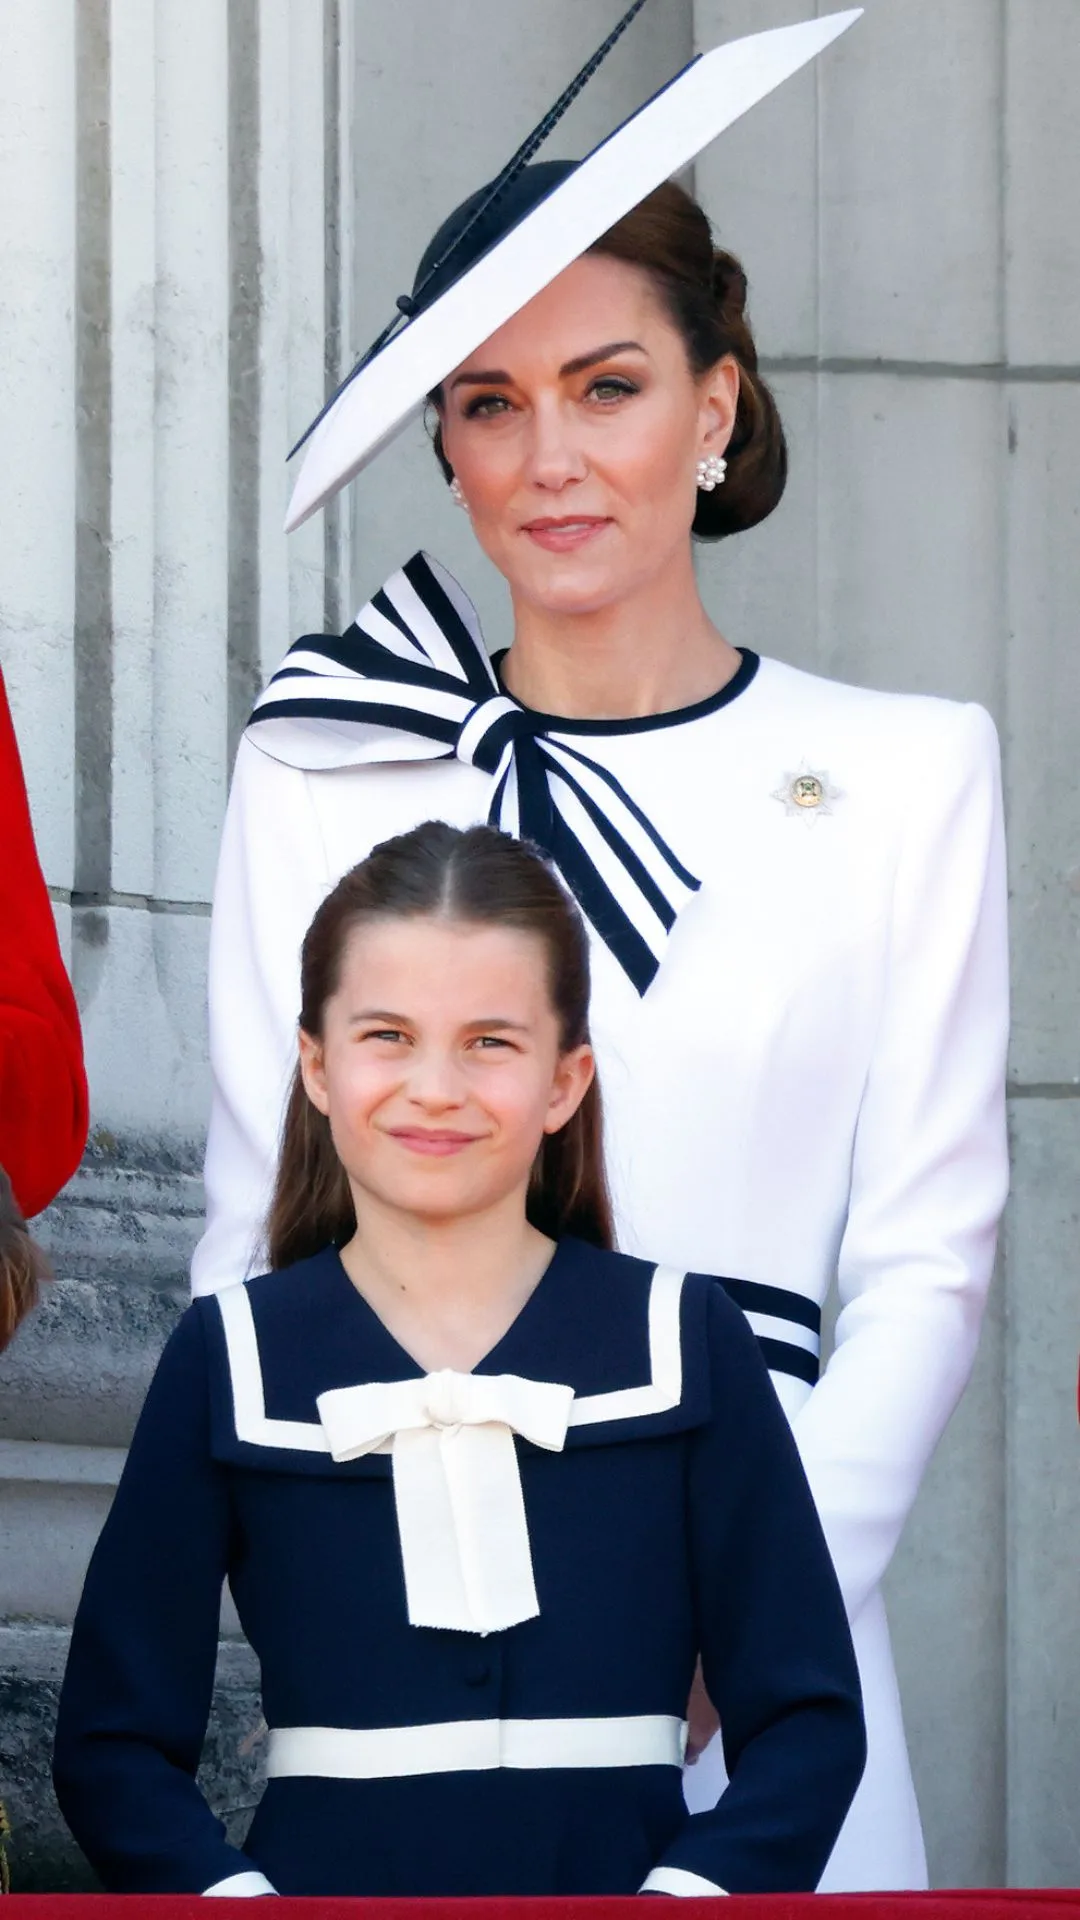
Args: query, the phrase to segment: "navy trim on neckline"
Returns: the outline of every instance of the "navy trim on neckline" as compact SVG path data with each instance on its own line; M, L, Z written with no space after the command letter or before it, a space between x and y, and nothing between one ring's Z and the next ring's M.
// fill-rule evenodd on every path
M502 693L515 702L540 732L562 734L615 735L654 731L695 721L723 708L741 695L752 683L760 665L760 656L750 649L739 648L740 664L732 678L714 694L689 706L649 715L622 719L594 719L572 718L548 713L527 707L506 689L502 677L502 664L510 649L504 649L490 657Z
M548 1296L560 1286L563 1269L571 1252L580 1244L570 1235L554 1243L551 1255L538 1280L502 1333L468 1371L480 1375L489 1373L506 1345L512 1342L522 1328L527 1338L532 1319L545 1308ZM378 1344L387 1343L407 1370L401 1378L424 1377L430 1372L390 1329L376 1308L353 1282L344 1264L339 1247L329 1246L314 1258L325 1263L326 1274L338 1297L346 1290L345 1296L357 1303L370 1334Z

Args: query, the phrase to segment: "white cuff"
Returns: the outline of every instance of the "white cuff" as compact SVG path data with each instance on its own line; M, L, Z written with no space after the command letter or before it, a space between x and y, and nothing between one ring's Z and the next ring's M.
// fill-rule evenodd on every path
M660 1865L652 1870L639 1891L645 1893L659 1893L683 1897L724 1896L727 1890L693 1872L676 1867L669 1867Z
M203 1890L203 1896L251 1897L263 1895L276 1895L277 1891L261 1871L252 1869L239 1872L222 1880Z

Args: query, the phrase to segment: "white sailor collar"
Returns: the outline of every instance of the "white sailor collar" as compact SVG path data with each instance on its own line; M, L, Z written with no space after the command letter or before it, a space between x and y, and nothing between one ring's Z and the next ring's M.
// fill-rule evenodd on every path
M545 1275L505 1335L473 1371L475 1376L562 1386L573 1390L565 1442L567 1448L657 1437L703 1425L711 1414L706 1316L713 1280L609 1252L568 1237L560 1242ZM211 1446L217 1460L271 1472L370 1477L390 1472L385 1451L336 1461L319 1411L319 1397L375 1382L421 1381L426 1377L350 1283L336 1250L330 1247L293 1267L259 1277L194 1303L204 1317L210 1358Z

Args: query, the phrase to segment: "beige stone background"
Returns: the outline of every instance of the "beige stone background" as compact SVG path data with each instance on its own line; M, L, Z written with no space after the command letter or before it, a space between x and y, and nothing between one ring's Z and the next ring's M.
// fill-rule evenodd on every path
M619 13L611 0L70 0L0 5L0 657L11 688L42 851L85 1020L96 1129L86 1164L46 1223L62 1276L51 1302L0 1363L0 1791L14 1815L17 1885L84 1884L45 1788L48 1725L70 1612L156 1347L175 1313L201 1202L197 1168L207 1100L203 984L210 889L231 753L253 691L296 632L333 626L413 547L432 546L464 577L498 640L506 608L450 506L418 426L357 483L347 504L284 541L285 451L336 375L380 328L435 223L505 157ZM1011 1078L1015 1193L977 1378L933 1468L888 1583L932 1873L939 1886L1080 1882L1080 1454L1077 1429L1080 920L1080 7L1075 0L873 0L854 32L702 157L696 183L724 241L745 258L759 343L790 427L794 477L782 508L761 530L701 556L707 600L730 638L844 679L985 701L1002 731L1010 824L1016 1016ZM580 152L701 46L806 13L801 0L655 0L558 133L552 152ZM251 1673L227 1645L210 1756L213 1791L240 1818L250 1796Z

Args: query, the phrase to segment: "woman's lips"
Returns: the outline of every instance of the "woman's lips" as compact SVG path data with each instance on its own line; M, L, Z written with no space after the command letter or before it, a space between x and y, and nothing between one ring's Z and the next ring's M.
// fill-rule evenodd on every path
M525 524L522 530L537 544L552 552L564 552L574 550L585 544L612 523L607 517L585 517L552 519L540 519Z
M475 1142L476 1136L446 1130L392 1129L391 1137L413 1152L434 1157L446 1157L461 1151Z

